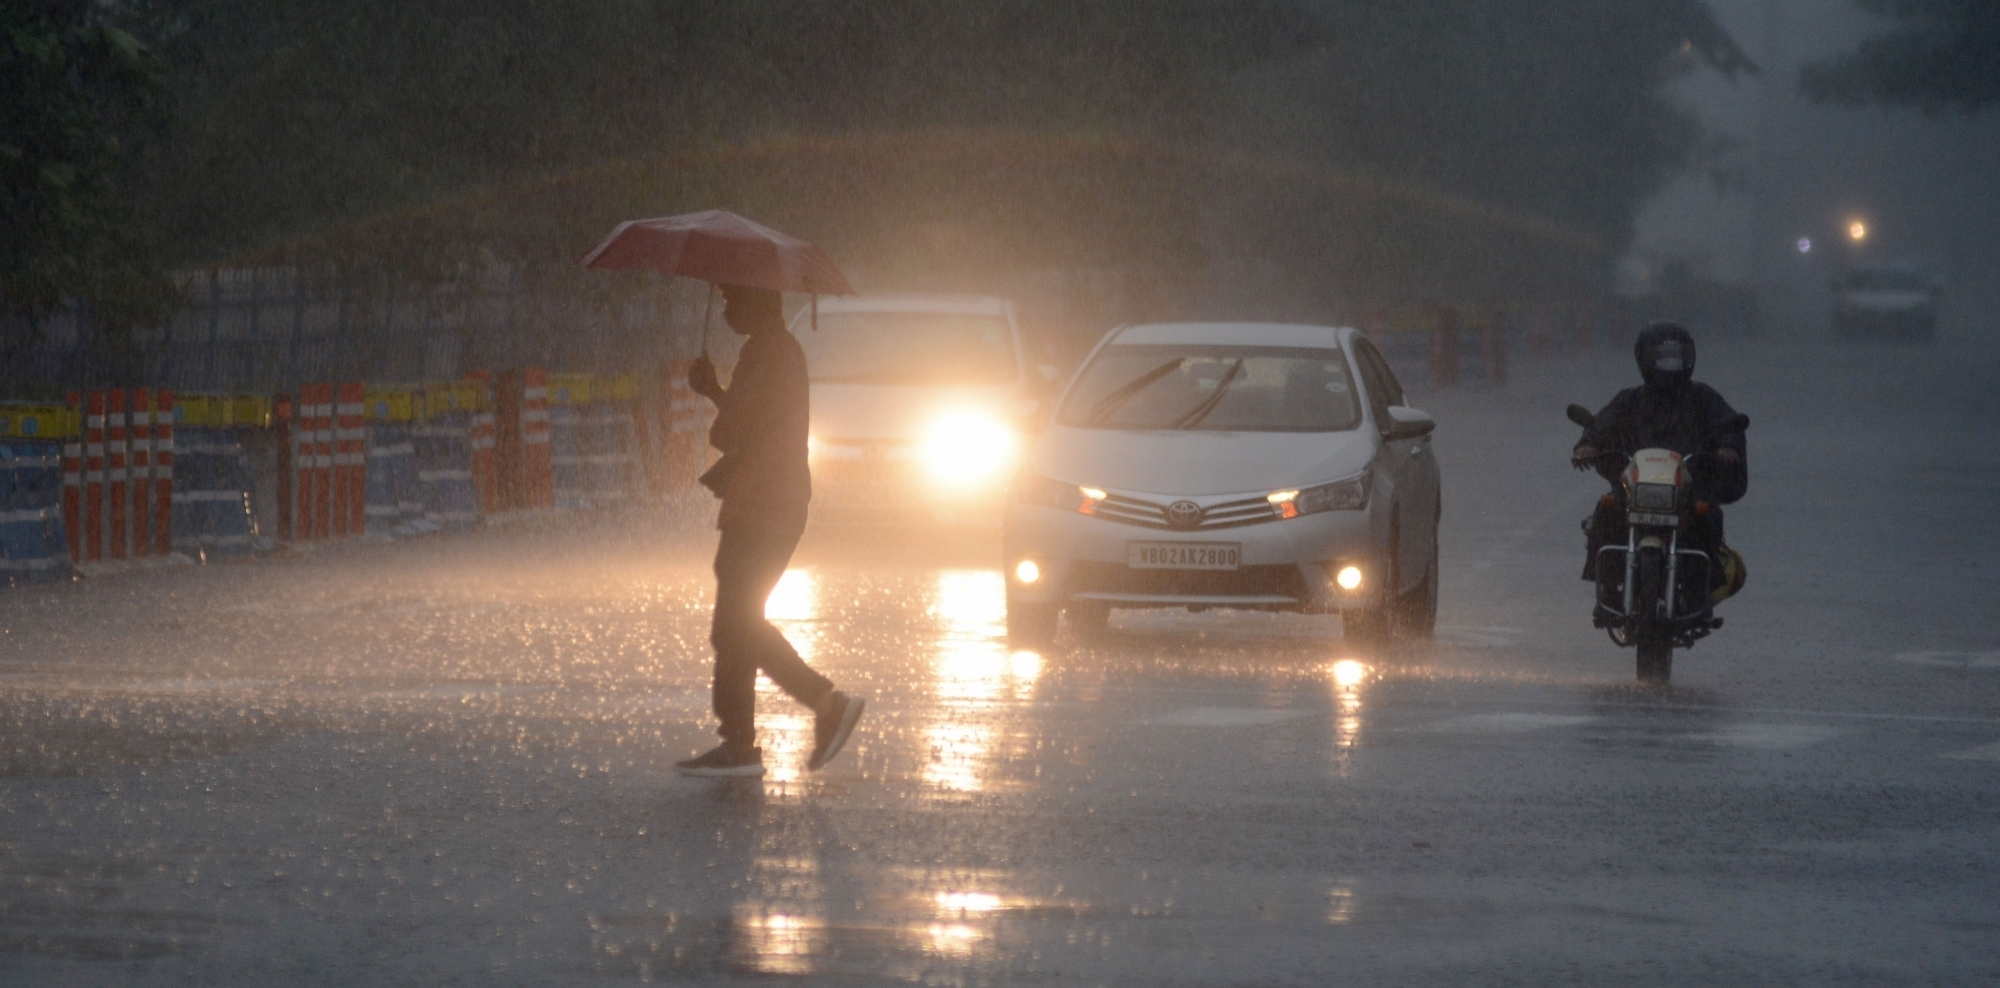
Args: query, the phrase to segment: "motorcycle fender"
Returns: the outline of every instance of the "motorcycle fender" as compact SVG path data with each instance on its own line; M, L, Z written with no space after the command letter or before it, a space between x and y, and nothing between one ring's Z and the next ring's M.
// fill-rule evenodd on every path
M1639 542L1639 548L1649 548L1664 549L1665 545L1664 541L1658 536L1654 535L1649 535L1642 538Z

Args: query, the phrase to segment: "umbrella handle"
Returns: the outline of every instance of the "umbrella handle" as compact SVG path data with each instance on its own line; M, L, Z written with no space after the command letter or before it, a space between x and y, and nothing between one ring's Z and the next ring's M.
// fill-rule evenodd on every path
M812 330L816 333L818 329L817 318L817 303L818 293L811 293L810 300L810 305L811 313L810 318Z
M703 358L708 358L708 340L714 296L716 290L713 283L705 283L707 287L701 330L700 353Z

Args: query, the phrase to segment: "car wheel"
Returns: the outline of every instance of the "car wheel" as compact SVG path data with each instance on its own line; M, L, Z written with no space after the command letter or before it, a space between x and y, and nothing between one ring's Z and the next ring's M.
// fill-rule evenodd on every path
M1070 603L1064 610L1064 614L1072 630L1079 639L1090 640L1101 637L1107 631L1110 606L1093 602Z
M1430 639L1435 629L1438 595L1439 572L1438 553L1434 538L1433 547L1422 584L1400 598L1396 629L1398 636L1413 639Z
M1058 621L1058 608L1055 604L1023 602L1010 599L1007 603L1006 622L1007 633L1010 644L1026 647L1045 647L1053 642L1056 636Z

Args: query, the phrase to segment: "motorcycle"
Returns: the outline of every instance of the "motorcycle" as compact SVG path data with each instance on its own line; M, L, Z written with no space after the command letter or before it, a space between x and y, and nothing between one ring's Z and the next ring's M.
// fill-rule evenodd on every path
M1724 624L1712 611L1724 562L1700 548L1684 547L1684 533L1692 533L1714 508L1694 497L1694 474L1705 454L1686 455L1653 447L1630 454L1608 452L1597 455L1599 466L1624 461L1605 505L1623 519L1625 540L1602 545L1596 552L1594 626L1604 629L1616 645L1636 648L1638 681L1663 684L1670 679L1673 649L1688 649ZM1566 411L1571 421L1587 429L1595 422L1590 410L1573 404ZM1748 428L1748 417L1739 415L1732 428Z

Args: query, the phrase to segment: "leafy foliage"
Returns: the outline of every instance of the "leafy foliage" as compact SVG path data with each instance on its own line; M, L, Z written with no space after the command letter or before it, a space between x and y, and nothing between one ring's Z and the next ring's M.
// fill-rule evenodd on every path
M1865 9L1896 21L1898 26L1866 39L1853 51L1801 69L1801 87L1816 100L1854 105L1873 103L1917 108L1929 113L1956 111L1971 114L2000 100L2000 7L1989 0L1858 0Z
M119 193L114 180L126 161L128 144L119 137L155 112L161 64L135 37L106 22L99 7L85 0L13 0L0 8L0 89L9 94L0 104L0 170L6 192L0 199L0 316L11 317L15 333L74 298L86 304L112 324L158 320L176 299L141 231L138 216ZM28 340L5 340L9 352Z
M1705 60L1731 73L1748 67L1700 0L1101 0L400 0L134 0L118 7L168 61L172 129L123 174L128 197L148 204L167 264L303 263L439 288L503 267L538 287L584 296L646 291L644 279L588 277L572 263L617 220L725 205L810 238L871 273L974 288L982 272L1060 267L1141 268L1172 282L1200 268L1207 244L1279 257L1333 297L1587 290L1622 246L1638 203L1684 159L1696 133L1658 94L1666 79Z

